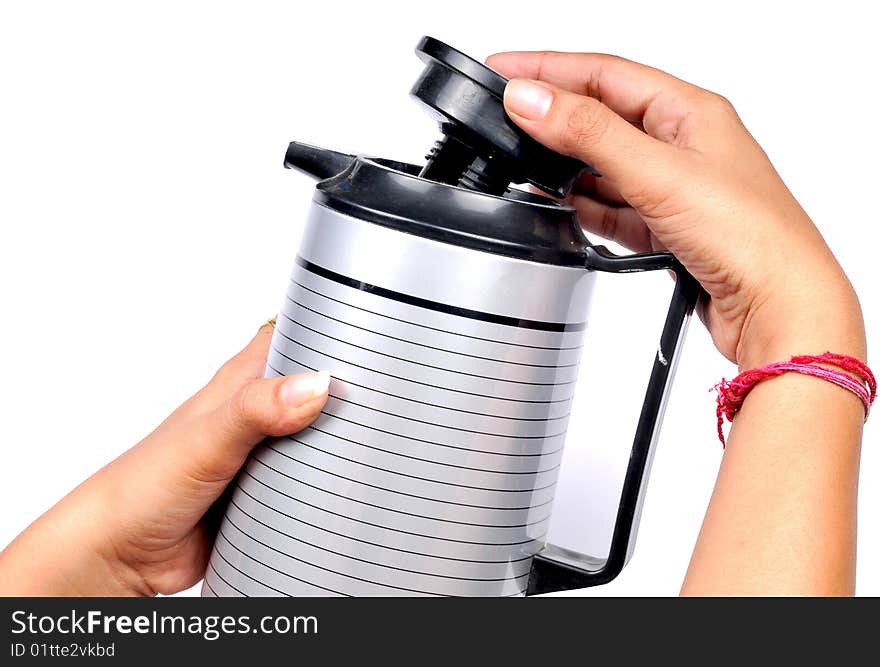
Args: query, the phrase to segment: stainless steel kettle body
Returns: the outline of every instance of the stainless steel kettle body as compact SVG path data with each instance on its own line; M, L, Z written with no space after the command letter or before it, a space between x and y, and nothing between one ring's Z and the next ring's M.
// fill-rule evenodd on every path
M205 592L221 595L393 595L502 596L524 594L533 555L542 548L549 522L594 275L580 268L546 265L487 253L402 233L314 204L277 324L266 369L267 376L328 369L332 376L329 402L316 422L301 433L269 441L256 452L237 481L206 575Z
M284 163L319 179L302 242L278 317L266 366L267 377L317 370L331 372L330 397L320 417L302 432L268 440L255 450L233 485L204 580L203 595L232 596L299 595L380 596L517 596L597 585L615 578L630 557L658 429L684 329L699 292L697 284L669 252L618 256L584 238L573 208L558 201L508 187L525 181L550 194L563 196L588 165L552 153L519 131L503 112L504 78L435 39L424 38L416 50L427 66L411 93L440 117L443 135L422 166L340 153L293 142ZM621 273L670 269L677 276L671 304L661 333L633 443L608 555L599 559L545 543L596 271Z

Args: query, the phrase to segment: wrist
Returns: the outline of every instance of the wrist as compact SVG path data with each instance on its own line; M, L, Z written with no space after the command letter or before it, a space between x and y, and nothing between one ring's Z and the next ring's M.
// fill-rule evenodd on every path
M760 367L769 363L788 360L792 356L808 354L820 354L827 351L852 356L865 361L867 354L865 329L858 298L844 275L839 278L827 280L818 285L803 285L795 292L778 291L763 299L749 314L743 327L736 353L736 360L740 371Z
M126 597L152 595L136 571L120 560L104 530L108 522L102 520L82 486L34 522L0 553L0 595L77 597L94 596Z

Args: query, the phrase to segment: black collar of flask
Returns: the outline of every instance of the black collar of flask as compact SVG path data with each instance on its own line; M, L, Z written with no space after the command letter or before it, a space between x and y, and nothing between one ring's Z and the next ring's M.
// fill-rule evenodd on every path
M525 191L510 190L502 197L431 181L419 176L422 168L416 165L377 158L357 157L293 142L288 149L284 166L302 170L324 179L317 184L315 202L341 213L408 233L455 245L536 262L560 265L583 266L588 243L580 228L574 207ZM334 175L330 173L340 167L341 171Z

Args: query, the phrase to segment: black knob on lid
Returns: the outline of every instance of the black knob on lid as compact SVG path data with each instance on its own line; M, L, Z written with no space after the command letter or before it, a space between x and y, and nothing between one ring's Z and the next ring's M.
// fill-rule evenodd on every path
M420 175L428 179L497 195L503 194L510 183L530 183L548 194L559 197L566 196L579 175L585 170L598 175L592 167L578 160L553 152L531 138L510 120L503 108L503 95L507 80L493 70L438 40L425 35L416 47L416 53L426 66L411 90L411 95L427 106L439 121L444 136L432 149Z

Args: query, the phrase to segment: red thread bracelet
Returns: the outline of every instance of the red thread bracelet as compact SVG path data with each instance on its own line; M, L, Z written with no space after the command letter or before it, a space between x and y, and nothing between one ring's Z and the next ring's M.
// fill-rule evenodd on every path
M725 443L723 431L724 418L731 422L740 409L748 393L761 381L788 372L796 372L826 380L852 392L860 399L864 407L866 420L877 393L877 383L873 374L867 365L854 357L827 352L821 355L806 355L792 357L789 362L778 362L742 372L732 380L723 379L712 389L717 391L717 419L718 435L723 447ZM831 369L813 364L825 364L835 366L841 370Z

